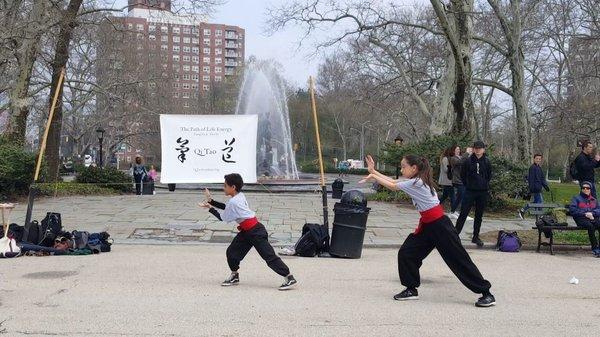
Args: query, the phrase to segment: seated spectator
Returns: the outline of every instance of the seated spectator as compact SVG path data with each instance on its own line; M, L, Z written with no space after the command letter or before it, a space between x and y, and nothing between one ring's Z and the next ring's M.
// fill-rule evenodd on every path
M592 252L596 257L600 258L600 250L597 239L595 235L596 231L600 232L600 206L595 198L591 195L592 183L584 180L581 184L581 193L573 198L569 207L569 210L578 227L586 228L588 231Z

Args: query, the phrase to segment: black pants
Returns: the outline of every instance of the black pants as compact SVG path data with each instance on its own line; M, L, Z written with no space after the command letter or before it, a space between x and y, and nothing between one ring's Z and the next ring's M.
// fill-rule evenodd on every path
M417 234L410 234L401 247L398 253L398 268L401 284L408 288L417 288L420 284L420 277L419 270L423 261L435 247L445 262L462 283L469 289L475 293L483 294L488 293L491 285L481 274L462 245L459 237L451 221L447 216L443 216L442 218L433 223L426 225L421 233Z
M454 186L443 186L442 184L442 195L439 199L440 204L444 205L443 204L444 202L447 198L450 198L450 203L451 205L454 204L455 200Z
M290 274L289 268L287 266L275 253L273 248L268 241L268 235L264 226L259 222L255 227L248 231L240 231L235 237L227 249L226 254L228 263L231 271L238 271L240 263L253 246L259 254L266 262L268 266L278 274L282 276L286 276Z
M142 193L142 176L134 176L135 185L136 189L136 195L141 195Z
M462 202L461 207L460 215L456 223L456 229L459 234L461 232L467 217L474 204L475 206L475 213L474 224L473 237L478 237L479 235L483 217L483 214L487 204L488 198L488 191L473 191L467 190L464 197Z
M588 230L588 234L592 250L593 249L598 249L599 247L598 241L595 235L595 232L598 231L600 237L600 219L596 218L593 221L585 217L576 217L574 219L578 227L586 228Z

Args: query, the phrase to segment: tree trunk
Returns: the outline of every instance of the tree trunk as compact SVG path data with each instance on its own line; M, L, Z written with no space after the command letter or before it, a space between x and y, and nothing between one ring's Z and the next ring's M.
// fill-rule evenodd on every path
M20 144L24 144L26 135L27 121L29 113L30 100L29 95L29 88L33 69L39 50L39 40L45 31L39 27L43 25L46 10L45 5L46 1L34 1L33 8L30 17L30 21L27 26L24 36L23 42L17 52L17 61L19 69L17 78L14 85L10 91L9 116L7 127L5 134L10 141Z
M453 113L454 108L453 101L453 96L455 95L457 86L456 77L457 73L455 69L455 59L451 51L452 50L446 50L446 68L437 88L437 96L435 100L433 112L430 125L431 134L435 135L439 135L447 133L451 131L456 118L455 113Z
M54 181L58 179L58 173L60 162L60 149L62 125L62 92L64 84L59 87L58 82L61 71L66 66L69 56L69 46L74 28L77 24L76 17L83 0L70 0L66 10L63 13L60 23L60 31L56 41L56 46L54 59L52 63L52 77L49 102L51 106L53 97L57 90L59 94L53 118L50 126L45 157L48 167L48 181Z

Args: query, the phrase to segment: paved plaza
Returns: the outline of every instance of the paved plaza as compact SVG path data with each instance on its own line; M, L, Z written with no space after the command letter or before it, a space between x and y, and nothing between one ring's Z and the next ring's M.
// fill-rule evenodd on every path
M157 194L140 196L135 195L41 198L35 202L33 219L41 220L48 211L61 213L64 227L68 230L80 229L95 232L107 230L118 242L125 243L228 243L237 232L236 224L217 221L206 209L201 209L197 205L204 197L201 190L191 190L177 189L174 193L163 189L157 189ZM273 244L279 246L292 245L300 237L302 226L306 223L322 223L322 202L320 193L269 193L245 192L252 209L256 211L258 219L266 226ZM369 202L370 211L365 238L365 246L372 247L398 246L408 234L412 232L418 222L419 215L412 205L377 202ZM497 219L485 218L481 232L503 229L530 229L532 220L522 221L515 219ZM14 222L23 223L26 211L26 203L17 205L12 217ZM472 232L472 222L468 222L462 235L466 245L470 245L470 236ZM333 224L333 205L337 200L329 199L329 223ZM212 192L216 200L227 200L222 192L217 190ZM351 181L346 188L358 187L355 184L359 177L350 177Z
M300 283L296 289L285 292L276 290L282 279L268 268L255 251L250 252L240 268L241 283L234 287L221 287L220 283L228 274L224 245L119 245L110 253L88 256L27 257L0 261L0 334L8 336L319 336L597 336L600 317L598 259L585 255L563 253L555 256L525 252L513 254L471 249L470 254L486 278L490 280L498 305L490 308L477 308L473 305L477 296L462 286L435 251L423 262L419 301L393 301L392 296L403 289L398 279L395 249L366 249L359 260L322 258L283 257ZM579 279L579 285L568 284L573 275Z

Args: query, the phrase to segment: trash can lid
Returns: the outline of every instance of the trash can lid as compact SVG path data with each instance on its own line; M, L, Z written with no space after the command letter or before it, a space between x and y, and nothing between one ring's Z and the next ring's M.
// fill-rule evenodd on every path
M340 203L346 205L366 207L367 205L367 199L364 193L359 190L355 189L347 191L343 194L340 200Z

